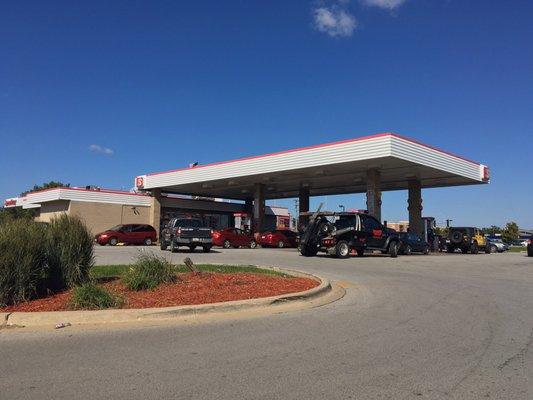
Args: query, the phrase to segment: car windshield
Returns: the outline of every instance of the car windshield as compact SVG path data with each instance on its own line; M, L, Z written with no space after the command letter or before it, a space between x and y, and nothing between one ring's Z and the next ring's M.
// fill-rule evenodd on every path
M202 223L200 220L194 219L180 219L176 221L176 226L185 227L190 227L197 228L202 227Z
M121 230L124 226L125 225L120 224L108 229L110 231L117 231Z

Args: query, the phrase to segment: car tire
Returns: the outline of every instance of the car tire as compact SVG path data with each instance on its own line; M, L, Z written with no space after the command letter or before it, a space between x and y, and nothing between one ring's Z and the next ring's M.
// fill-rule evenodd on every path
M364 249L356 249L356 253L358 257L364 257Z
M223 243L223 248L228 249L231 247L231 242L229 240L225 240Z
M167 249L167 245L166 242L162 241L160 243L160 249L164 251Z
M278 248L284 248L285 245L283 241L280 240L277 245Z
M147 246L151 246L152 244L152 239L148 237L149 238L145 238L144 241L144 245Z
M470 248L471 255L472 254L478 254L479 250L477 244L475 243L473 243Z
M412 254L412 250L410 246L411 245L407 245L404 250L403 253L405 255L410 255Z
M252 249L258 248L257 247L257 242L254 240L253 240L250 242L250 246L248 246Z
M108 240L108 244L111 246L116 246L118 243L118 239L115 237L113 237Z
M340 240L335 246L335 257L344 259L349 257L350 253L350 248L347 242L343 240Z
M398 244L395 242L391 242L389 245L388 252L391 258L396 258L398 255Z
M311 257L316 256L316 255L318 252L318 247L314 246L315 247L311 247L304 245L300 245L300 254L303 256L307 257Z
M189 246L189 250L191 253L195 251L196 247L197 246Z
M203 248L202 248L204 253L209 253L211 250L211 246L203 246Z

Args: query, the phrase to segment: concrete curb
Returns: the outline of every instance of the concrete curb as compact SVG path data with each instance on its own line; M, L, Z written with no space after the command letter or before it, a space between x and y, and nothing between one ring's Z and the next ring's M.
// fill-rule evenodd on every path
M124 309L81 311L30 312L0 313L0 329L13 327L52 327L59 323L69 323L73 325L92 324L103 324L120 323L169 319L182 316L188 316L212 313L221 313L241 311L265 307L273 307L295 301L307 301L326 294L332 290L331 284L328 279L297 271L262 266L259 268L271 269L285 273L292 276L309 278L320 282L318 286L306 291L262 298L196 305L192 305L158 308L136 309Z

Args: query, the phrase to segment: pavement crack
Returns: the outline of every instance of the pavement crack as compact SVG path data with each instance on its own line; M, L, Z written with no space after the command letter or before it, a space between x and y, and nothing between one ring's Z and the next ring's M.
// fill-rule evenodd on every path
M508 358L502 363L497 367L500 371L502 370L516 360L521 359L526 355L529 349L533 343L533 327L528 338L528 340L524 347L523 347L516 353L512 356Z

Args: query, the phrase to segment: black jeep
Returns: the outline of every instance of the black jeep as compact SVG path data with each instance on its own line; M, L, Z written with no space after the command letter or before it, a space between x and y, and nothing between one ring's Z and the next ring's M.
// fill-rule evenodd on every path
M349 258L351 250L355 250L358 256L363 256L365 250L378 250L393 257L397 257L400 240L395 230L389 229L372 216L364 213L338 212L317 212L315 213L301 213L305 216L310 216L310 220L301 237L299 246L302 256L314 256L320 251L341 258Z

